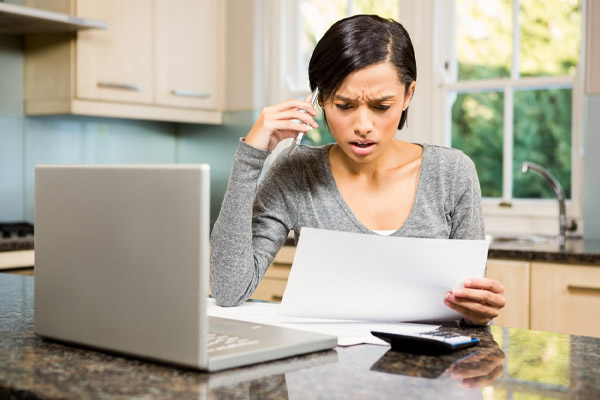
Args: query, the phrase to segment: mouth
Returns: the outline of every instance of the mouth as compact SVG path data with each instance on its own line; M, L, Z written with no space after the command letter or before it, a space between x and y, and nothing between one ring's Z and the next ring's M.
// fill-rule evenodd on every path
M353 146L356 146L362 148L367 148L375 145L375 142L369 141L353 141L349 143Z
M375 145L375 142L372 142L368 140L356 140L352 142L349 143L353 146L363 147L363 148Z
M355 141L349 142L352 147L355 154L360 155L366 155L368 154L375 148L376 142L365 140L357 140Z

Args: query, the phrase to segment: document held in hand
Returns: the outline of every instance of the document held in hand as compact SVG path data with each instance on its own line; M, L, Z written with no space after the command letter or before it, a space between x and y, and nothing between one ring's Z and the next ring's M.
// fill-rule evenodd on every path
M303 317L380 321L460 320L461 315L443 304L446 292L462 285L466 278L484 277L489 243L485 240L458 240L411 238L342 232L310 228L302 228L292 267L280 309L280 315Z

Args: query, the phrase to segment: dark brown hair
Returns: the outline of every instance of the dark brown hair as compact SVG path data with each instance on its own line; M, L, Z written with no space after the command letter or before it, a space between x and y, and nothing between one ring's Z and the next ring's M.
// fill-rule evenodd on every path
M386 62L392 63L397 69L400 81L405 84L405 92L407 92L412 82L416 81L417 75L416 63L413 46L408 33L401 24L391 19L385 19L375 15L357 15L340 20L333 24L317 44L313 52L309 65L309 78L310 86L313 92L317 86L320 90L319 99L321 103L332 98L346 77L351 73L359 69L375 64ZM406 121L409 108L403 111L399 122L398 129L402 129Z

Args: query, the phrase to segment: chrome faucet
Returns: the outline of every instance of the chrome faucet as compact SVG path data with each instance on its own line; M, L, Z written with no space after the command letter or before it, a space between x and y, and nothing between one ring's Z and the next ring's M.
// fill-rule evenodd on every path
M566 230L573 231L577 229L577 225L574 220L567 223L565 201L565 194L561 185L555 177L548 171L542 167L534 163L528 162L523 162L521 166L521 172L526 173L530 170L534 171L544 178L544 179L552 188L556 195L559 205L559 230L558 243L561 248L565 248L566 238Z

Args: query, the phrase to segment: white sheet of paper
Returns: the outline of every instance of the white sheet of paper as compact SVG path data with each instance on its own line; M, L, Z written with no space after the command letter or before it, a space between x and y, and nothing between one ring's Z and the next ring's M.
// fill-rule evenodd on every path
M308 318L290 317L280 316L278 312L280 304L273 303L247 302L237 307L221 307L217 305L214 299L209 299L208 306L208 315L218 317L286 327L334 335L338 336L338 346L346 346L366 343L382 345L389 345L388 343L372 335L370 331L381 331L401 333L415 333L437 329L439 325L400 323L380 323Z
M443 304L446 292L462 285L465 279L484 276L489 243L484 240L456 240L411 238L352 233L310 228L302 228L292 267L279 312L283 316L344 319L374 321L412 321L461 319L461 315Z

